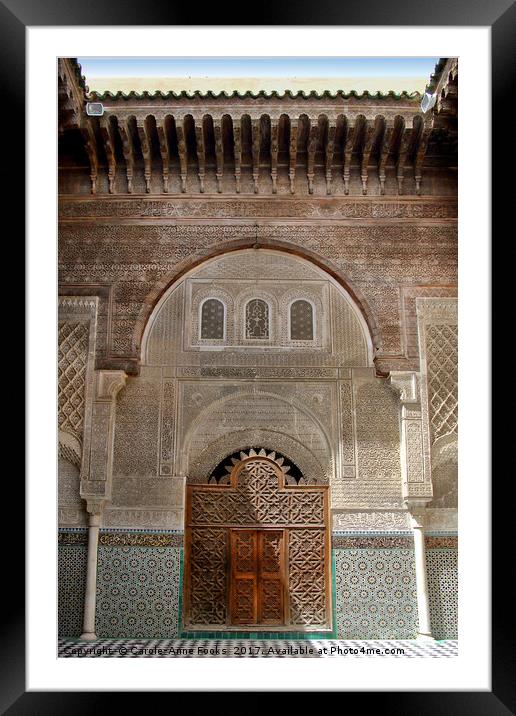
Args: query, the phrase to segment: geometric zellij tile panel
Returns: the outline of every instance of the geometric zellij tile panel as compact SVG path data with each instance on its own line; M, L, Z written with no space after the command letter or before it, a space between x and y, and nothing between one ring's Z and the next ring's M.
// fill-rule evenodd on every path
M172 638L177 636L179 600L180 562L180 549L175 547L111 546L99 545L98 552L96 624L96 632L99 637L138 638Z
M442 548L427 549L426 555L427 559L427 572L432 633L435 639L458 639L458 553L456 549Z
M336 600L337 639L412 639L416 636L418 620L417 611L414 553L413 549L394 548L384 549L352 549L343 548L335 550L336 572L335 576Z
M83 630L84 596L85 592L87 549L86 545L77 545L69 546L59 545L58 550L58 630L59 636L80 636Z

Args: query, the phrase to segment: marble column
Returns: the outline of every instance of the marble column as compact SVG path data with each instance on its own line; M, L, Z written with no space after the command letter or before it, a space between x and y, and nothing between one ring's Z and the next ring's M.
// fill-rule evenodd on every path
M416 638L419 640L433 640L431 629L429 599L426 559L426 555L424 527L421 513L412 512L410 515L410 521L413 532L415 560L416 582L418 613L418 633Z
M87 640L93 640L97 639L95 630L96 597L97 575L97 560L99 532L101 521L102 506L96 506L89 512L88 533L88 543L87 566L83 622L83 632L80 639ZM89 510L92 508L88 505Z

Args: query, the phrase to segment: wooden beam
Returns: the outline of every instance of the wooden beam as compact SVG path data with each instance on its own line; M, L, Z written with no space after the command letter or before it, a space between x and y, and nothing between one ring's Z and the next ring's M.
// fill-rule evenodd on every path
M176 132L180 166L181 192L186 193L186 184L188 171L187 156L187 152L183 121L184 123L184 117L176 117L175 120Z
M259 166L260 152L261 130L261 120L256 118L252 120L252 164L253 162L252 172L254 187L254 193L258 193L259 189Z
M143 117L142 118L137 119L137 127L144 163L144 176L146 187L146 193L150 193L152 173L151 156L151 144L146 121Z
M132 193L133 189L132 183L133 179L134 161L134 149L132 139L128 125L128 119L120 119L118 123L119 134L121 138L124 158L126 166L127 188L128 193Z
M270 147L271 163L272 193L277 194L277 174L278 152L278 126L279 120L271 117L271 143Z
M328 127L327 140L325 150L325 167L326 189L327 194L332 194L332 170L334 151L334 147L336 128L336 120L328 118Z
M203 117L199 117L195 119L194 118L195 126L196 148L198 161L198 176L200 184L200 192L204 193L205 188L204 184L205 178L206 156L205 144L204 140Z
M297 153L298 131L298 119L289 117L290 125L289 161L289 169L290 191L293 195L295 191L295 179L296 171Z
M163 189L164 193L168 193L169 170L170 154L168 138L165 123L165 116L160 123L157 122L157 130L160 149L160 153L162 162L162 167Z

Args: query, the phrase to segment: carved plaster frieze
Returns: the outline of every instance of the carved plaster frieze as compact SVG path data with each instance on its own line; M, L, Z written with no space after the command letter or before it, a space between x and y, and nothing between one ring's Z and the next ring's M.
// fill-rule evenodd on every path
M318 219L384 219L445 220L457 218L457 200L453 198L414 200L413 197L379 200L375 199L338 201L334 199L318 198L288 199L267 197L266 201L255 198L221 200L207 197L202 200L181 196L173 201L166 197L124 199L109 197L86 200L62 195L59 206L60 220L96 218L128 218L143 219L170 218L252 218L256 217Z
M332 511L332 530L339 530L368 531L391 531L406 530L409 528L408 515L407 511L348 511L342 512Z

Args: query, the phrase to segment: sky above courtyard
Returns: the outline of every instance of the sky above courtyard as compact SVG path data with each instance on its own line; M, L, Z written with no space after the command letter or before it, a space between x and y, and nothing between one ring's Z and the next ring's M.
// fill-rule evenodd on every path
M439 58L435 57L351 57L234 58L121 58L79 57L78 61L91 91L117 91L169 89L176 91L197 89L201 90L210 89L219 91L268 89L329 89L383 91L417 91L422 92Z

